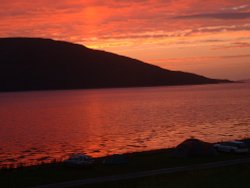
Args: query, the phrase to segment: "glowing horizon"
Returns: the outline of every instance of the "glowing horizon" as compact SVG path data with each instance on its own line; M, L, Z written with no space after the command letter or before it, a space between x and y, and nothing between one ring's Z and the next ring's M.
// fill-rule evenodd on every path
M132 0L127 1L109 0L104 2L99 0L61 0L55 3L48 0L39 0L35 1L27 0L2 0L0 14L1 19L0 26L0 37L32 37L51 38L57 40L62 40L82 44L88 47L112 52L139 59L146 62L157 65L164 68L191 72L215 78L224 78L237 80L250 78L250 0L219 0L204 1L198 0Z

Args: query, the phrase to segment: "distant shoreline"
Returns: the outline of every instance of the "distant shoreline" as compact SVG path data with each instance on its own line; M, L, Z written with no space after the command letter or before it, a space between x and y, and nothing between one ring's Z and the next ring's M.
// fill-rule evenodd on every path
M26 92L39 92L56 91L71 91L88 90L97 90L114 89L125 89L142 88L149 88L166 87L171 87L169 88L176 87L180 87L191 86L189 87L196 86L214 85L232 84L248 83L249 82L231 81L230 82L212 83L199 84L195 84L177 85L161 85L143 86L134 86L116 87L105 87L87 88L78 88L66 89L68 88L62 89L36 89L32 90L26 89L28 90L10 90L4 91L0 89L0 94L3 93L9 93Z

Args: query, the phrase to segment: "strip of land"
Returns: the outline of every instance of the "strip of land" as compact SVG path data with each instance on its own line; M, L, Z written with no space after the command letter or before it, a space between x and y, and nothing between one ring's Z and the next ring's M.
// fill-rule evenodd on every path
M245 182L242 186L249 185L250 188L250 179L246 184L246 181L250 175L250 153L241 154L233 153L224 153L218 152L214 153L209 150L206 143L200 142L203 146L202 148L190 146L192 152L187 153L183 156L185 153L178 153L178 148L172 148L123 154L122 156L126 157L128 163L112 165L103 164L103 161L106 157L95 159L95 163L91 166L82 168L75 168L66 166L61 162L24 167L19 167L15 169L0 169L0 187L10 187L14 188L33 187L41 188L60 187L79 187L83 186L94 187L98 186L105 187L121 187L119 182L123 182L124 187L145 187L144 182L153 182L151 187L159 187L159 182L162 182L162 186L165 187L166 183L171 182L174 184L181 184L180 187L186 186L179 181L179 177L184 177L188 182L191 177L191 179L200 180L200 184L205 183L213 182L204 172L209 171L209 175L219 174L212 178L217 179L218 185L221 183L219 177L223 176L226 183L228 178L232 181L237 181L237 178L230 178L233 174L233 177L237 177L241 183ZM142 182L141 186L137 186L138 182ZM192 185L196 181L190 181Z
M91 184L101 183L108 182L124 180L133 179L151 176L166 174L180 172L190 171L194 170L198 170L222 167L228 166L235 165L250 163L250 158L245 158L247 159L239 159L223 161L215 162L200 164L184 166L171 168L166 168L154 170L131 173L122 175L118 175L103 177L85 179L72 181L65 182L59 183L32 187L35 188L59 188L57 187L64 188L73 187L77 186L81 186Z

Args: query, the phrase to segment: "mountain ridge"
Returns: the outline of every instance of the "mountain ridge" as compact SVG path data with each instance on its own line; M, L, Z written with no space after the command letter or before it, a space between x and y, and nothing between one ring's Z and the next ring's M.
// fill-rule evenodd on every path
M67 89L101 88L124 87L160 86L169 85L182 85L205 84L225 83L230 81L226 80L212 79L195 74L178 71L172 71L131 58L104 51L91 49L79 44L76 44L64 41L58 41L50 39L34 38L0 38L0 91L40 90Z

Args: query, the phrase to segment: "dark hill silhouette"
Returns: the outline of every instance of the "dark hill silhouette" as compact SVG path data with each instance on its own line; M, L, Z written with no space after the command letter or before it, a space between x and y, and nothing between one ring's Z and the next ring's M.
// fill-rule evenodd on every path
M224 80L211 79L201 76L189 73L165 70L159 67L142 62L138 60L102 51L89 49L81 45L47 39L31 38L2 38L0 41L0 91L33 90L62 89L95 88L118 87L152 86L169 85L205 84L228 82Z

